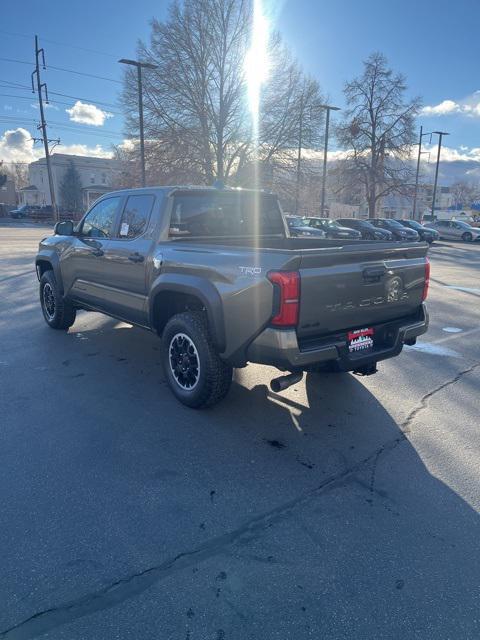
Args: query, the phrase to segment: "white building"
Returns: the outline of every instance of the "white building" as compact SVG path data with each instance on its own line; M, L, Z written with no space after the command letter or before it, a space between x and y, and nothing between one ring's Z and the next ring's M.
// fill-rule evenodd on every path
M79 175L82 187L83 197L83 206L85 211L100 196L111 190L119 170L119 162L113 159L53 153L51 157L52 174L56 201L58 206L62 208L61 186L64 175L72 162ZM29 186L20 190L22 204L37 205L51 205L47 168L45 157L29 164Z

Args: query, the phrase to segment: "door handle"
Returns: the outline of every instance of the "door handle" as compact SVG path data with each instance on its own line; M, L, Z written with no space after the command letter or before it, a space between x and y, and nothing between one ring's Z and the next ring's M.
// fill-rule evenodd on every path
M385 267L374 267L370 268L363 269L363 277L365 281L370 282L378 282L386 274L387 270Z
M144 256L140 254L137 252L134 253L129 255L128 258L131 261L135 263L139 263L144 261Z
M100 257L104 255L104 251L101 249L96 249L91 251L91 254L95 256Z

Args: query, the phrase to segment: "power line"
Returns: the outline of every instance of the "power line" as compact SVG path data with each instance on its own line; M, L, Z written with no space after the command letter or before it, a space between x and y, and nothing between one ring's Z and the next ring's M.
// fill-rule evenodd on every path
M115 79L97 75L78 71L49 65L46 70L54 70L78 75L83 76L99 79L106 81L113 82L119 84L124 84L120 81Z
M47 70L52 70L69 73L82 76L89 77L106 81L113 82L118 84L122 84L122 81L107 77L89 73L83 72L76 70L59 67L51 65L47 65ZM32 62L15 59L10 58L0 57L0 61L10 62L12 63L23 64L32 66L34 64Z
M56 95L82 101L89 102L96 104L105 106L110 107L118 108L118 104L109 103L95 100L89 98L74 96L68 94L60 93L62 92L49 91L50 95Z
M74 96L69 94L65 94L61 92L49 91L49 95L56 95L82 101L89 102L95 104L116 108L120 106L119 104L111 103L106 102L84 97ZM0 79L0 83L7 85L7 86L3 87L0 84L0 88L5 88L9 85L12 85L8 88L23 89L27 90L31 92L31 87L17 83L12 82L3 80Z
M120 56L109 53L97 50L87 48L76 45L71 44L63 43L45 38L42 38L43 41L59 46L81 50L87 52L105 56L116 59Z
M0 83L12 86L12 87L25 89L31 91L31 86L26 85L14 82L7 80L1 80L0 78Z
M117 59L120 55L114 55L114 54L92 49L87 48L69 43L65 43L54 40L48 39L41 36L42 41L50 43L55 45L64 47L68 48L72 48L84 51ZM11 32L4 30L0 30L0 34L3 34L14 37L21 37L30 40L32 36L30 35Z
M24 64L32 66L34 65L34 63L29 61L24 61L16 59L7 58L3 57L0 57L1 62L2 61L20 64Z
M90 130L94 132L102 132L109 133L115 135L123 135L117 131L106 129L100 128L95 125L87 124L81 125L69 124L69 122L65 123L54 120L49 120L49 123L64 127L68 127L79 131ZM0 114L0 119L5 119L10 121L21 122L19 121L28 122L32 121L36 122L37 119L32 115L32 118L26 117L21 117L4 115Z
M28 100L30 101L33 99L28 96L22 96L11 94L1 94L0 92L0 96L4 97L8 97L18 99ZM72 102L67 102L49 99L49 100L48 104L59 105L72 106ZM109 111L109 113L111 113L115 115L124 115L119 112ZM54 93L55 92L49 92L50 95Z

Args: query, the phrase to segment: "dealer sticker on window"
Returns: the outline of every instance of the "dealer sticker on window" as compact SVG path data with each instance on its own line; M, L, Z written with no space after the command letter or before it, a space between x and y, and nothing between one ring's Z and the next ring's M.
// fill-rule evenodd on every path
M347 337L348 347L350 353L368 351L373 348L373 342L374 328L365 328L363 329L359 329L348 332Z

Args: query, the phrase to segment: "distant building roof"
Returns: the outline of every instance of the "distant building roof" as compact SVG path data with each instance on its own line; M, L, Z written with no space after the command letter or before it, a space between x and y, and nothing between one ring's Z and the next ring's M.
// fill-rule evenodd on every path
M51 155L51 160L52 164L66 164L73 160L74 163L85 164L96 163L114 166L118 164L118 159L92 156L75 155L67 154L55 153ZM45 157L30 163L30 166L35 165L45 165L46 163Z

